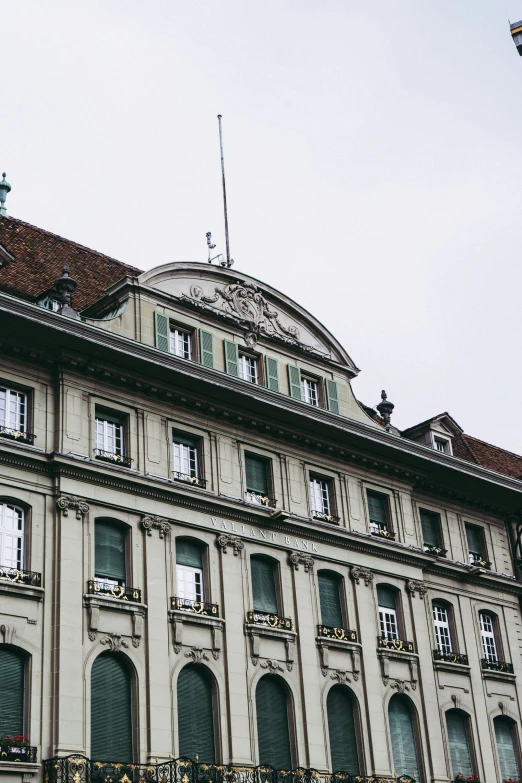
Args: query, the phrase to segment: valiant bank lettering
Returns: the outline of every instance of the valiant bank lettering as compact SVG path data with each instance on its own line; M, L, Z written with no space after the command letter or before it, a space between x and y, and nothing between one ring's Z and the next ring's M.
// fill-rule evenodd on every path
M238 535L260 540L266 540L277 544L294 548L298 550L319 553L315 543L293 537L283 535L270 531L265 531L261 529L255 529L251 526L240 524L237 525L233 522L226 522L215 517L210 517L213 528Z

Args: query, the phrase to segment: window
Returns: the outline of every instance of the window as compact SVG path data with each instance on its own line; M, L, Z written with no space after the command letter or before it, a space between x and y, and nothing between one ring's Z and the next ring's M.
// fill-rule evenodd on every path
M256 690L256 703L259 765L269 765L279 770L290 770L292 766L291 746L290 741L288 694L286 688L277 676L265 675L259 680Z
M428 552L442 552L441 544L440 525L440 517L437 513L421 509L420 510L420 516L422 529L424 550Z
M504 780L518 780L520 777L520 770L518 746L516 739L516 726L514 722L507 717L499 716L494 721L495 736L500 767L501 777Z
M400 695L394 695L390 700L388 710L393 761L393 768L397 778L404 775L419 779L418 753L413 720L413 713L411 703L407 697Z
M125 586L126 578L126 544L127 535L126 531L122 526L110 521L96 521L95 526L95 578L108 584Z
M484 537L484 529L478 526L466 524L466 534L468 546L469 559L469 563L477 565L486 564Z
M178 678L177 685L179 756L195 759L199 757L200 763L212 763L216 762L213 692L213 684L205 666L189 664L182 669Z
M0 646L0 692L3 696L0 700L0 737L24 735L25 673L25 660L17 651Z
M469 734L469 717L463 713L456 710L451 710L446 713L446 721L452 772L453 779L460 773L466 778L473 775L473 767L470 749Z
M348 688L342 685L336 685L330 689L327 699L327 709L331 762L332 772L343 771L355 776L360 774L356 733L354 700Z
M54 312L59 312L61 308L61 302L55 298L50 296L46 296L37 303L42 308L50 310Z
M258 363L256 358L245 354L239 354L238 359L238 373L240 378L248 382L256 384L258 383Z
M0 566L11 568L19 569L23 568L24 562L24 513L22 509L6 503L0 505Z
M313 515L331 515L330 481L312 476L310 478L310 489L311 509Z
M98 453L103 452L110 454L122 456L124 453L124 436L123 417L107 413L97 409L95 422L96 430L96 449Z
M0 427L12 430L24 434L27 428L27 397L24 393L3 387L5 388L0 388Z
M173 433L173 470L176 478L199 478L198 439L185 437L177 433Z
M495 636L495 621L493 616L482 611L479 615L480 629L483 649L485 659L492 664L498 662L498 657L497 646Z
M336 628L344 628L340 590L341 582L340 578L333 574L325 571L320 571L318 575L318 581L322 624L328 626Z
M276 570L274 562L266 558L252 555L251 560L252 585L253 597L253 608L255 611L264 612L269 614L278 615L278 605L276 583Z
M302 401L314 406L319 406L318 387L318 382L315 380L305 376L301 376L301 397Z
M177 587L177 597L185 599L189 601L203 601L203 554L202 547L195 542L185 539L176 539L176 565Z
M398 621L396 605L396 592L393 588L380 584L377 588L379 616L380 630L380 634L382 638L391 641L399 638L398 625Z
M170 329L170 353L185 359L191 359L191 334L187 331L175 327Z
M132 698L132 685L130 672L123 655L106 652L99 655L94 661L91 672L91 759L108 760L128 763L133 761Z
M451 454L451 449L449 440L442 438L434 437L435 446L436 450L437 450L446 454Z
M245 454L246 489L248 501L266 505L269 501L269 460L251 455Z
M367 494L369 517L370 525L369 523L370 533L379 534L388 532L388 497L385 495L368 490Z
M433 606L433 617L437 647L438 651L444 655L450 654L452 651L452 646L448 610L445 605L434 603Z

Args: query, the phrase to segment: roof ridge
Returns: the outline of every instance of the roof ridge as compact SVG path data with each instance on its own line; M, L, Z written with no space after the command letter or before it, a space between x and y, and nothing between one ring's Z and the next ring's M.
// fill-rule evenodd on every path
M101 257L109 260L127 268L132 269L141 274L143 270L141 270L134 266L121 261L101 252L72 240L66 238L53 232L41 228L35 225L14 217L8 216L7 220L22 224L43 234L53 237L58 240L75 246L90 253L93 253Z

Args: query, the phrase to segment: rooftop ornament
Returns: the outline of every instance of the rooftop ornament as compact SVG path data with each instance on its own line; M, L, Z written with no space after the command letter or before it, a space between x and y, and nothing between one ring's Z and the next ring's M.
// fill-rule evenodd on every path
M391 423L391 416L394 409L394 404L388 400L385 390L382 390L381 395L381 402L375 407L383 419L386 430L392 434L399 435L399 431Z
M520 56L522 56L522 21L520 21L510 25L510 29L511 35Z
M69 275L69 266L64 264L61 277L57 279L54 285L54 289L57 293L57 297L60 303L60 314L64 315L71 318L78 319L79 317L78 313L71 307L71 298L73 293L77 286L77 282Z
M2 180L0 182L0 216L7 216L7 211L5 205L7 195L11 190L11 185L7 182L6 177L6 172L3 172L2 176Z

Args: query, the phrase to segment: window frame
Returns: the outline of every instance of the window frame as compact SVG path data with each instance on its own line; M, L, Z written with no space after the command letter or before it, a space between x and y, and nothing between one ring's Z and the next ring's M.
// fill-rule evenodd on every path
M454 613L453 606L445 600L438 598L434 598L431 603L432 613L431 611L433 634L434 632L435 648L442 654L459 654L458 643L454 619ZM449 643L449 650L443 650L439 644L439 638L437 632L437 626L446 627L448 631ZM445 625L435 619L435 608L443 609L446 614L446 621Z
M3 425L0 419L0 427L20 433L27 437L30 432L30 427L32 415L31 404L31 390L26 389L21 387L16 384L6 383L1 382L0 385L0 392L6 392L5 420ZM23 424L20 428L18 420L16 427L11 427L9 420L9 400L11 394L16 395L21 395L24 399L24 405L25 407Z
M31 705L32 685L32 655L23 648L15 644L4 643L0 643L0 647L20 658L22 664L23 680L22 718L22 732L23 736L31 739L30 731L31 719L30 709Z
M193 361L197 360L197 341L195 338L195 330L192 328L169 319L168 326L168 336L169 348L168 353L179 358L182 358L188 361ZM188 356L180 354L176 351L172 350L174 341L182 335L185 335L188 339Z
M183 432L171 426L171 432L170 455L172 467L172 473L178 473L181 475L185 475L199 479L204 479L204 461L202 458L202 444L203 438L195 434L188 432ZM187 474L182 471L178 471L175 466L175 452L174 454L175 445L185 446L188 448L193 448L195 452L195 474ZM183 443L183 441L189 441L189 443Z
M390 641L396 639L405 639L404 626L400 596L400 590L394 585L384 582L376 585L377 609L379 635ZM393 591L395 598L395 608L393 609L387 607L381 606L379 599L379 587L384 587ZM389 614L394 620L396 636L388 636L386 629L386 614Z
M386 528L384 528L384 532L394 535L395 533L393 521L392 506L390 494L374 488L370 486L365 486L365 499L369 533L374 533L377 535L382 535L383 529L379 527L379 522L372 523L370 515L370 508L369 497L372 495L384 498L386 521ZM372 525L378 526L376 530L372 529Z
M422 547L425 552L429 552L434 549L439 549L441 553L448 551L444 549L444 541L442 527L442 518L440 512L434 511L423 506L418 506L418 513L421 533ZM436 546L427 544L424 540L424 531L422 517L423 513L434 519L437 527L437 538L438 542Z
M520 744L519 729L518 722L509 716L511 715L502 714L494 716L493 721L493 734L495 738L494 747L495 745L495 756L500 779L505 780L502 772L495 725L496 721L501 720L509 722L511 729L511 734L516 762L519 769L519 773L518 777L522 778L522 753Z
M131 561L132 551L132 539L131 541L132 528L127 524L120 520L109 517L97 517L94 521L94 528L93 543L94 549L92 574L93 572L93 580L102 584L118 585L124 587L132 586L132 565ZM96 527L97 523L108 523L112 526L121 530L124 536L124 568L125 576L123 580L118 580L111 577L100 577L96 575Z
M443 723L444 731L444 736L446 744L450 771L453 775L449 735L447 723L447 717L448 713L458 713L463 716L466 722L465 728L469 752L472 771L472 775L478 775L477 771L478 767L473 736L472 717L470 714L461 709L452 707L452 708L445 710ZM458 774L455 771L455 776Z
M264 385L263 363L261 360L261 354L238 346L238 375L239 379L244 381L253 385ZM243 360L252 362L255 369L255 381L250 377L246 377L242 374Z
M445 437L438 434L433 434L433 448L437 451L451 456L452 454L451 440ZM439 444L444 447L439 449Z
M129 415L117 410L113 410L97 403L96 402L94 414L94 444L95 451L100 451L122 457L129 457L128 448L128 423ZM105 447L107 438L106 428L104 426L104 444L103 448L98 445L98 422L102 422L105 424L112 424L121 428L120 435L121 444L120 451L110 449Z
M246 464L248 459L257 460L264 463L266 472L267 496L270 500L275 500L273 469L273 461L271 457L245 449L243 453L244 481L244 489L247 502L261 504L260 501L249 497L249 495L255 495L260 496L260 493L248 489Z
M188 535L180 534L175 537L175 549L174 556L176 597L183 597L178 595L178 568L190 569L201 572L201 599L186 599L189 600L199 600L205 603L212 603L211 592L210 569L208 555L208 544L204 540ZM200 549L202 566L201 569L194 566L187 566L183 564L178 564L177 560L178 552L178 543L183 540L189 541Z
M342 622L342 628L346 630L350 629L345 579L343 575L336 571L326 568L321 568L317 573L317 578L316 582L317 586L317 596L319 612L320 622L323 626L327 624L323 622L321 603L320 585L319 578L322 573L326 576L335 580L337 584Z
M27 515L26 508L22 505L15 502L11 502L7 499L2 498L0 501L0 508L2 508L1 518L5 519L3 509L11 507L16 511L21 512L21 530L20 534L13 537L19 541L20 545L17 549L20 565L10 566L7 562L7 558L4 559L4 554L7 550L5 543L5 538L0 548L0 567L13 568L17 570L27 570L28 540L28 534ZM5 525L3 536L5 536L9 529Z
M464 521L464 528L465 542L466 546L465 551L467 555L466 562L472 566L479 566L482 562L488 564L483 567L489 567L490 563L488 559L488 551L486 539L486 528L482 525L472 522ZM468 529L474 529L480 531L481 543L481 551L479 560L471 556L477 553L472 553L469 542L468 535Z
M301 370L300 375L300 379L301 401L306 404L316 407L322 408L324 407L323 400L321 379L305 371ZM311 383L315 384L316 401L312 402L308 399L305 398L304 390L306 386L306 383Z
M281 564L279 560L268 555L262 552L252 552L249 557L249 579L252 601L252 610L259 613L272 614L266 610L256 609L254 605L253 573L252 564L252 560L263 560L270 563L272 566L277 608L276 616L281 617L285 617L284 613L283 596L281 580Z
M324 514L328 516L336 516L335 487L334 478L326 476L310 471L309 476L308 487L310 503L310 510L312 517L316 514ZM314 508L314 499L315 493L312 488L313 483L324 485L319 491L323 494L323 498L322 509ZM324 502L324 493L326 490L326 508Z
M481 657L491 663L497 663L504 660L503 650L499 627L498 616L493 612L486 609L481 609L478 613L478 619L481 648L483 654ZM495 659L489 656L487 650L486 638L492 639L495 655ZM482 620L483 616L489 618L491 625L491 630L486 630Z

